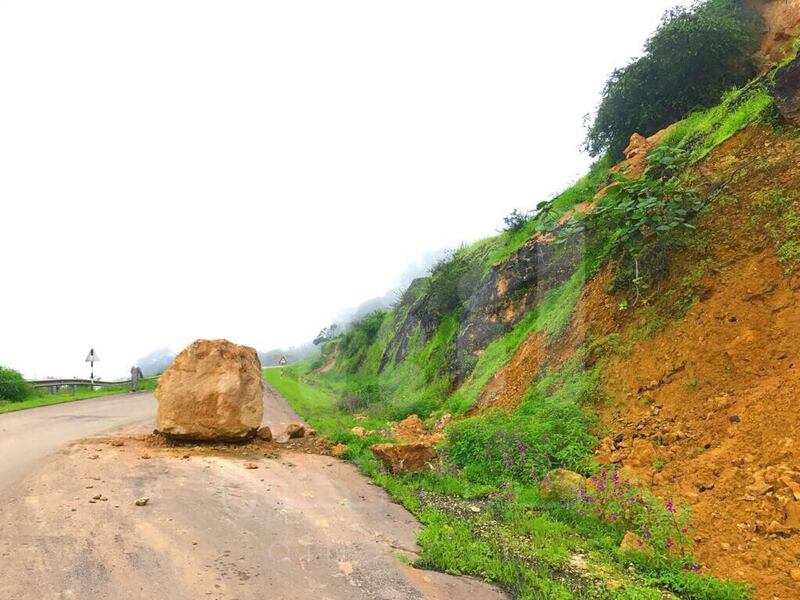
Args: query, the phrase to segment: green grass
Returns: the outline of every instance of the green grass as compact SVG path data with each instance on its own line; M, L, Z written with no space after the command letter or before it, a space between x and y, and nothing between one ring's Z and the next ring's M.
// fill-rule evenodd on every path
M751 85L739 90L731 91L720 104L704 111L695 112L676 124L662 139L659 144L689 150L692 161L696 161L704 157L714 148L750 124L767 115L773 105L773 98L762 85Z
M71 388L62 388L55 394L51 394L47 388L38 388L31 397L19 402L6 402L0 401L0 414L40 407L112 395L130 393L130 385L124 385L104 386L97 390L86 387L79 387L76 393L73 393ZM140 384L139 391L154 390L157 384L157 379L147 379Z
M672 590L684 598L699 600L744 600L748 594L739 584L693 573L687 569L687 559L618 556L617 548L623 533L605 521L575 512L573 506L541 500L537 486L522 472L489 472L489 459L468 446L485 444L484 437L459 441L462 458L474 466L462 470L447 460L434 471L393 476L382 469L369 450L369 446L382 440L377 433L363 439L350 433L353 418L336 410L337 393L331 388L301 380L308 367L294 367L264 369L265 378L285 396L292 407L333 442L349 444L344 458L351 461L399 502L418 517L425 527L418 538L423 551L414 565L450 573L473 575L500 585L515 598L604 598L624 600L662 599L662 590ZM539 438L548 438L542 453L555 455L557 461L569 463L569 452L578 458L590 455L591 444L558 447L565 429L588 432L588 421L578 426L560 412L553 417L547 407L571 405L576 411L578 402L592 402L597 388L594 371L582 371L576 363L543 375L531 387L517 416L497 416L498 422L533 427L527 446L534 453ZM386 429L387 423L377 418L357 423L367 429ZM586 563L584 574L575 573L569 564L578 553ZM618 587L598 590L591 583L595 579L616 581ZM492 429L488 420L476 418L455 423L463 430L471 422ZM508 497L497 494L499 481L515 481L502 490L512 490ZM565 427L546 430L554 419ZM469 507L478 505L480 510L476 514ZM635 575L627 570L634 563ZM513 447L522 440L511 439Z

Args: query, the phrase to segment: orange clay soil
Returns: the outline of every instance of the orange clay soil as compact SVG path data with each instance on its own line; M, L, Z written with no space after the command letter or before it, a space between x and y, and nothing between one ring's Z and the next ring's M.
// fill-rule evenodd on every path
M513 410L543 366L559 366L579 348L589 348L587 366L599 365L608 400L599 407L601 443L596 456L602 462L613 463L652 486L659 495L688 503L694 516L697 558L713 574L750 583L757 598L800 598L800 303L800 278L788 276L776 259L775 244L767 230L771 223L751 223L758 194L781 188L790 194L800 188L800 139L752 127L723 144L697 168L693 185L703 194L717 197L699 224L695 245L674 258L669 277L650 290L649 302L623 312L617 308L622 297L607 293L613 265L608 266L585 285L566 335L549 348L533 333L484 389L477 410L495 406ZM655 333L648 333L648 326L663 324Z
M752 128L728 141L703 164L698 186L724 191L700 226L712 234L709 254L681 256L659 291L677 287L699 263L708 266L696 287L698 297L684 318L675 320L653 335L635 343L627 354L611 356L603 371L607 391L613 400L602 411L602 422L609 434L600 445L599 459L619 464L653 486L659 495L684 499L691 507L696 528L696 556L716 575L750 582L758 598L800 598L800 424L800 285L778 264L773 242L763 228L751 225L754 195L778 188L791 193L800 188L800 141ZM635 335L637 315L631 315L633 321L623 329L623 338ZM617 450L612 439L620 434L624 437Z
M794 37L800 29L800 0L751 0L754 5L764 19L764 32L760 49L756 54L756 58L762 72L766 72L770 68L785 57L792 49Z
M477 403L468 411L467 415L471 416L487 408L502 408L512 412L520 403L530 383L539 371L541 365L544 342L543 337L540 333L535 332L528 336L508 362L496 372L483 388Z

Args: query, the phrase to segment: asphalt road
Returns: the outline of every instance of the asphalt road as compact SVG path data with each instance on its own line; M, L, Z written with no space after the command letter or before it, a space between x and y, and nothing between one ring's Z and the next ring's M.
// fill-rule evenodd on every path
M403 556L413 560L420 550L415 541L421 526L414 517L346 462L295 448L261 442L244 447L162 446L130 432L151 430L156 403L150 394L131 394L0 415L0 475L6 490L0 489L0 597L18 600L105 598L239 599L390 600L501 600L503 593L478 580L415 569L404 563ZM280 395L269 387L265 396L265 421L280 437L286 422L299 419ZM136 506L135 499L148 496L147 506Z
M83 438L122 429L129 431L151 431L155 426L156 401L152 393L138 392L83 400L9 413L0 414L0 492L17 482L47 456L70 442ZM288 422L302 420L273 388L267 386L265 394L264 424L269 425L279 437Z
M156 403L152 393L129 393L48 406L9 413L0 414L0 494L18 481L50 454L74 440L121 428L148 430L153 428Z

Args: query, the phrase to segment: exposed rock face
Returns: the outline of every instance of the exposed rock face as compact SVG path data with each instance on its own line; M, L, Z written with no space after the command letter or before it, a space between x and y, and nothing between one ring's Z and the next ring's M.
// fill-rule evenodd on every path
M800 126L800 58L795 58L794 60L779 69L775 75L775 86L774 90L775 104L782 117L791 124L795 126Z
M573 273L576 265L585 250L580 240L561 245L554 245L534 235L504 261L493 266L482 279L476 290L469 299L462 317L457 342L456 371L455 376L456 382L462 382L471 371L477 359L477 353L482 350L493 340L511 330L548 291L564 283Z
M379 369L382 372L392 359L397 366L405 357L408 350L408 343L418 330L422 333L422 340L428 341L434 334L438 325L438 321L431 307L431 296L425 292L426 278L420 278L413 280L404 294L400 309L397 314L399 328L390 341L382 357Z
M765 29L760 48L756 56L763 73L774 64L787 56L792 50L792 44L795 35L800 29L800 0L754 0L753 4L763 19Z
M452 366L445 375L455 385L465 380L477 361L478 353L493 340L511 330L548 291L564 283L573 273L585 250L581 240L555 246L542 236L534 235L507 258L494 265L483 275L475 286L470 285L462 292L466 302L461 316L454 357L448 361ZM413 281L405 293L395 316L395 333L388 344L381 360L379 370L383 371L390 362L398 364L407 356L411 339L426 344L433 336L441 322L434 312L432 296L425 287L429 284L425 278Z
M161 377L155 395L158 401L157 428L161 433L174 438L200 440L240 440L252 437L260 427L263 415L263 401L264 387L259 360L255 349L234 344L226 340L197 340L181 352Z
M436 451L432 443L426 442L417 442L406 444L377 444L372 446L371 450L387 469L396 474L400 473L413 472L424 470L436 457Z
M546 500L566 500L574 498L577 492L585 486L585 479L579 474L575 472L563 469L556 469L547 473L543 478L540 487L540 493L542 498Z

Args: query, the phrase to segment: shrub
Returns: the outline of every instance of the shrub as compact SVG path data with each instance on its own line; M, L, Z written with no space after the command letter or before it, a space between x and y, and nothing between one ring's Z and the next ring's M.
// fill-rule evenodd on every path
M647 289L652 281L665 275L668 268L667 251L680 242L679 232L694 228L692 221L703 207L703 202L676 177L672 177L686 158L686 154L679 150L663 148L655 156L645 176L632 180L620 175L615 176L616 185L610 187L606 195L591 212L572 219L559 234L558 242L565 243L576 235L589 236L594 245L607 245L619 259L614 287L635 289L636 294L633 304L637 303L643 290ZM596 239L604 240L601 244Z
M380 401L381 397L379 385L376 379L356 376L350 376L345 384L344 395L335 402L338 409L352 414L366 409L371 405Z
M753 56L759 41L759 16L745 0L708 0L689 8L676 7L666 12L658 29L646 42L643 56L612 73L605 85L601 102L587 134L586 147L594 157L607 151L618 158L634 131L647 136L684 117L690 110L708 107L716 103L725 90L743 83L756 74L756 67Z
M632 484L630 480L620 477L619 472L603 470L590 479L586 488L579 490L574 499L574 509L578 515L598 519L621 534L627 531L635 532L648 547L663 555L681 556L687 554L690 546L689 531L689 514L687 510L674 504L672 500L662 501L650 493Z
M33 388L27 383L19 372L10 368L0 366L0 400L14 402L18 402L26 399L32 394Z
M578 405L573 402L545 402L540 403L526 415L509 415L503 411L498 410L484 416L464 419L452 423L447 430L446 456L450 462L464 469L465 476L474 481L482 483L496 483L507 479L525 482L539 479L549 470L559 468L588 472L589 464L588 459L597 440L588 431L589 422L587 417Z
M345 356L350 357L354 355L359 351L371 345L376 339L385 318L388 313L382 310L375 310L351 324L347 333L343 338L339 346L340 350Z
M528 215L516 209L514 209L511 213L504 218L504 231L509 232L515 232L520 230L528 223L529 219ZM541 205L536 207L541 209Z

